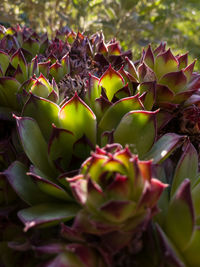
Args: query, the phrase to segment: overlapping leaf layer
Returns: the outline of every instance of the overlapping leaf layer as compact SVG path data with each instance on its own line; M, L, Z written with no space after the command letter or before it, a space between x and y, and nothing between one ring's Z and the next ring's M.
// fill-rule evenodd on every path
M102 32L89 36L67 30L58 31L54 39L49 40L47 34L39 35L28 28L15 27L7 29L1 26L0 31L0 225L0 266L27 266L104 267L155 266L198 267L200 263L199 251L200 237L200 214L199 145L200 123L199 119L200 87L200 74L194 71L195 62L188 64L188 55L174 55L163 42L155 49L150 46L142 52L141 58L137 62L133 60L131 51L123 51L115 38L106 43Z

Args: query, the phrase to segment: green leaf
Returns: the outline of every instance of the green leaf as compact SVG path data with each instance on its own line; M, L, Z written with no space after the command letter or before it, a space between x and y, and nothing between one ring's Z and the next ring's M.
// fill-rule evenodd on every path
M42 62L38 63L39 71L39 73L41 73L46 77L50 76L49 75L49 67L51 63L51 61L49 60L45 62Z
M34 119L26 117L19 117L15 116L15 117L17 121L17 125L20 138L25 152L28 157L33 164L45 174L52 178L56 177L56 172L54 168L52 166L52 162L49 161L48 156L48 149L47 144L43 136L37 123Z
M192 186L195 182L197 177L198 167L198 155L196 150L189 140L188 140L186 144L185 143L184 151L176 167L174 175L173 180L171 191L171 198L179 186L185 178L188 178L190 181Z
M131 111L125 115L124 116L117 127L114 133L114 141L119 143L124 146L127 144L129 144L133 145L133 152L138 154L140 158L144 156L149 150L152 146L154 142L156 134L155 118L156 116L157 111L153 112L149 111Z
M52 133L52 123L58 124L58 115L60 108L54 103L46 99L41 98L31 94L23 109L22 115L27 117L31 117L36 120L41 131L46 140L48 141Z
M54 163L55 167L62 170L63 171L67 171L72 155L73 150L73 146L75 142L76 139L73 133L65 129L57 128L54 124L52 134L49 141L48 147L48 151L50 160Z
M69 100L68 102L63 105L59 113L59 123L60 127L72 132L76 138L76 140L80 139L84 134L92 143L92 144L96 144L96 118L94 114L90 108L78 97L77 93L75 93L74 97Z
M60 199L66 201L72 200L72 199L69 195L63 188L56 184L46 179L31 172L28 172L27 175L31 176L34 181L40 190L46 194L55 198Z
M171 72L178 71L178 62L177 60L172 53L170 49L168 49L168 50L162 53L158 54L158 55L155 59L155 61L154 70L158 80L164 75L167 73Z
M95 100L100 97L101 93L100 87L98 86L99 80L98 78L92 75L89 76L89 81L88 88L86 92L85 98L85 102L93 109L91 110L94 110L95 104Z
M66 56L65 54L61 60L61 64L63 69L63 75L69 74L70 72L70 59L69 54L66 54Z
M50 226L58 224L58 223L67 221L71 219L76 216L77 212L79 211L79 207L77 205L73 204L63 204L47 203L24 209L18 212L18 216L25 226L25 231L26 231L33 227L40 226Z
M182 92L186 90L187 90L186 83L187 83L187 79L183 72L184 71L178 71L176 72L171 72L164 75L159 82L159 84L167 86L172 92L176 94L177 93Z
M18 65L19 65L22 71L24 78L24 80L27 80L28 78L28 70L26 61L21 49L19 49L12 55L11 59L11 63L16 70Z
M20 84L15 78L9 77L0 77L0 91L3 98L4 103L7 103L7 105L15 110L19 110L20 106L20 104L17 98L17 93L20 86Z
M168 236L178 248L182 251L184 251L187 247L189 243L193 233L194 229L194 213L192 200L191 195L190 187L190 183L189 179L185 179L182 183L178 189L176 193L170 202L168 211L166 215L164 229Z
M174 150L182 144L185 139L185 136L181 136L173 133L168 133L164 135L153 145L153 146L149 152L144 157L146 160L151 159L153 160L153 163L160 163L166 159Z
M3 51L0 51L0 63L1 69L3 72L3 76L4 76L9 65L10 59L9 55Z
M143 103L146 110L151 110L155 102L155 83L153 82L144 82L140 84L137 89L139 91L140 95L146 92L146 95L145 95Z
M187 266L196 267L198 267L200 262L199 243L200 245L200 228L198 227L194 232L191 240L189 245L184 252L184 257L186 260L188 264Z
M116 71L110 65L108 69L106 71L101 77L99 81L99 86L101 86L105 89L106 93L107 96L109 101L111 101L116 92L124 86L124 80L122 76Z
M43 194L29 176L26 175L28 169L25 165L18 161L16 161L12 163L12 164L8 169L4 171L4 174L7 178L10 184L20 198L30 205L32 205L41 203L49 201L50 199L49 197Z
M174 244L164 232L158 224L156 224L156 229L159 239L159 244L164 250L164 260L166 263L167 264L166 267L187 267L184 262L185 262L182 256Z
M200 178L197 184L195 184L195 185L192 189L192 196L194 207L196 218L197 219L199 219L200 217L200 204L199 206L200 200Z
M52 77L54 77L54 78L57 83L61 80L64 75L64 70L62 65L57 61L52 65L50 66L49 71Z
M33 57L37 54L38 54L40 46L39 42L38 41L31 38L26 39L23 43L22 46L22 48L23 48L30 52L31 52Z
M137 95L130 97L122 99L113 104L105 113L101 120L100 121L98 126L99 132L100 134L105 131L111 131L111 130L116 128L123 116L130 111L135 110L139 110L143 109L142 105L139 99L138 98L138 93Z

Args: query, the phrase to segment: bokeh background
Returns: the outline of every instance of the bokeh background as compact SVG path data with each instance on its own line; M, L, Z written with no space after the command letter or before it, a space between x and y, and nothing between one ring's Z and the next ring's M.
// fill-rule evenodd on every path
M107 42L115 36L124 49L132 49L135 60L141 52L142 48L150 43L155 46L161 41L166 41L169 46L177 53L190 52L190 60L195 58L199 59L196 66L199 70L200 64L200 28L200 0L142 0L138 1L132 0L36 0L0 0L0 23L7 27L15 25L18 23L22 26L27 26L33 28L39 33L47 32L52 38L56 30L63 27L68 27L76 32L79 31L88 34L92 34L98 31L102 30Z

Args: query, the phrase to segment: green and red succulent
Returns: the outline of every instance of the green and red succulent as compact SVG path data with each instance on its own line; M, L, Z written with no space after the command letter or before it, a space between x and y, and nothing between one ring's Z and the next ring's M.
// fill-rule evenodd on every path
M131 239L131 234L138 230L138 226L142 228L151 218L157 210L157 202L166 185L152 177L152 161L140 161L137 156L132 154L128 147L122 149L121 145L117 144L112 144L102 148L97 147L90 157L82 165L79 174L72 178L67 178L73 193L78 202L82 205L83 208L78 215L74 223L74 228L81 232L100 235L112 233L119 231L121 236L124 231ZM113 248L116 246L110 241Z
M200 196L199 179L199 135L200 131L199 110L199 102L200 73L194 71L195 62L188 65L188 54L175 56L162 42L154 51L150 45L138 61L133 62L131 51L123 51L116 39L106 42L102 33L97 33L89 37L66 28L56 32L55 37L49 41L47 34L39 35L29 28L19 26L6 29L0 25L0 212L0 250L4 252L0 257L0 265L7 267L17 265L27 251L31 261L24 260L24 266L67 266L99 267L146 266L198 267L200 262L199 253ZM25 224L23 229L17 217ZM61 222L61 233L57 228Z

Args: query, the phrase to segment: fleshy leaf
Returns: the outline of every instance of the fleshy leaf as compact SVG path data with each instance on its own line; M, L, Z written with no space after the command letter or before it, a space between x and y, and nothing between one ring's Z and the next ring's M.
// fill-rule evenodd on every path
M18 212L18 216L25 226L25 231L26 231L33 227L40 226L48 226L48 224L51 226L59 223L60 222L64 222L69 220L76 216L77 212L78 212L79 208L77 205L73 204L67 204L69 205L64 204L46 203L47 204L43 204L24 209Z
M69 74L70 72L70 59L69 54L66 54L66 56L65 54L61 60L61 64L63 69L63 75Z
M142 101L144 106L146 110L151 110L155 102L155 94L156 96L155 87L155 82L143 82L145 83L141 83L138 87L137 90L139 91L140 95L144 93L146 93L146 94L143 101Z
M57 61L52 65L51 65L49 70L52 77L54 77L55 81L58 82L61 80L64 75L64 73L62 65Z
M138 76L137 71L133 62L127 57L125 57L125 59L128 65L128 71L136 80L137 82L138 80Z
M172 102L173 99L175 94L174 93L173 91L168 88L168 87L164 85L156 84L156 101L160 103L161 102Z
M189 245L184 252L184 257L186 260L188 264L188 266L197 267L199 266L200 260L199 246L200 242L200 227L196 228L190 241Z
M105 89L106 93L107 96L109 101L111 101L115 93L125 85L123 77L116 71L110 65L108 69L106 71L101 77L99 81L99 86L101 86Z
M4 76L9 65L10 59L9 55L6 53L2 51L0 51L0 64L2 72L2 76Z
M52 162L48 159L48 149L47 144L43 136L37 123L34 119L27 117L19 117L15 116L15 117L17 121L17 125L20 138L25 152L28 157L33 164L43 172L52 178L56 177L56 172L52 166Z
M136 203L129 201L118 201L114 200L116 201L111 201L101 206L100 210L100 214L104 217L110 221L114 223L118 223L122 222L131 216L135 210L136 206Z
M154 68L154 56L150 45L149 44L148 48L145 53L144 56L143 60L149 67L150 68L153 70Z
M4 173L6 176L9 182L12 187L22 200L24 200L27 204L32 205L46 202L50 200L50 198L42 193L37 187L30 177L26 175L28 169L25 165L18 161L16 161L12 163L12 164Z
M9 77L0 77L0 90L2 95L6 102L8 106L14 108L14 110L18 110L20 106L20 104L18 100L17 99L17 93L20 86L20 84L15 78Z
M175 58L170 49L168 49L168 50L158 55L155 59L155 61L154 70L158 80L164 75L167 73L177 71L178 69L178 60Z
M187 82L187 79L183 71L179 71L177 72L171 72L164 75L159 82L161 84L166 86L172 91L175 93L183 92L184 91L188 89L185 87Z
M195 211L196 219L197 220L199 221L200 217L200 204L199 206L200 200L200 193L199 195L200 189L200 178L199 176L198 180L194 186L193 185L192 192L192 198L194 206Z
M137 82L133 76L131 76L131 74L124 70L124 66L122 66L118 71L124 79L124 81L127 86L128 83L128 87L131 93L132 96L133 94L133 86L132 82Z
M30 172L28 172L27 175L32 177L32 178L38 187L41 191L48 195L57 198L55 199L60 199L64 201L68 201L73 199L69 196L69 195L63 188L56 184L50 181L45 179L42 177Z
M52 134L49 141L48 148L49 157L54 164L57 169L64 171L66 171L72 156L73 149L73 145L74 145L76 139L73 133L65 129L57 128L54 124L53 127Z
M91 150L95 149L94 148L94 146L88 138L84 135L79 139L77 140L76 141L73 145L73 155L74 155L78 158L82 158L84 159L90 155Z
M185 53L185 54L178 56L177 59L179 63L179 70L186 68L188 64L188 53Z
M83 163L81 169L81 173L84 174L85 174L86 170L90 175L91 177L95 177L94 179L96 182L99 176L102 171L102 167L103 163L105 163L106 159L107 158L101 155L101 156L95 153L93 153L92 156L92 161L91 163L91 158L90 158ZM94 164L91 164L92 162ZM89 164L89 169L88 167Z
M138 95L135 95L135 96L122 99L118 101L108 109L104 115L99 123L98 128L100 131L101 134L104 131L108 131L116 128L123 116L130 111L135 110L139 110L143 109L142 105L139 99L138 100Z
M114 140L124 146L127 144L130 144L134 146L133 149L135 149L134 153L135 152L139 154L139 157L143 157L150 149L154 142L156 134L156 130L155 119L157 111L153 112L149 111L131 111L125 115L124 116L121 120L114 133Z
M46 140L48 141L51 135L52 129L52 123L58 124L58 115L60 108L54 103L46 99L31 94L29 98L24 107L22 114L23 116L30 117L36 120L41 131Z
M185 75L187 79L187 81L188 83L191 79L195 64L196 60L194 62L189 65L183 70Z
M97 122L98 121L102 118L104 114L111 105L112 107L112 103L106 98L101 95L100 97L95 100L95 104L94 108L91 109L94 111L94 112L97 118Z
M154 55L156 55L157 57L157 55L166 51L165 49L166 47L166 42L161 42L159 46L153 51Z
M182 144L185 139L185 136L181 136L173 133L168 133L164 135L153 145L153 146L149 152L145 155L145 159L152 159L153 161L153 163L160 163L166 159L174 150Z
M37 41L37 40L30 37L24 41L22 47L32 53L33 57L37 54L38 54L40 46L39 41Z
M116 43L112 43L108 45L107 46L109 55L120 55L121 54L121 50L120 46L118 42L114 42Z
M41 73L46 77L50 76L49 75L49 68L51 63L50 59L49 61L43 62L38 63L39 71L39 73Z
M190 182L192 186L194 184L197 177L198 167L198 155L196 150L189 140L188 140L184 147L184 150L178 163L176 167L174 175L173 180L171 191L171 198L179 186L185 178L187 178L191 181Z
M151 68L149 68L143 61L143 63L139 65L137 71L138 71L139 81L141 82L145 82L152 81L152 82L156 80L155 74Z
M194 229L194 212L190 188L190 183L189 179L185 179L181 184L176 193L170 202L168 212L167 211L165 222L164 229L168 236L181 251L184 251L185 249L188 245L192 236Z
M92 75L90 75L89 78L88 84L88 88L86 92L85 98L85 102L92 108L93 111L95 100L100 97L101 93L101 91L98 85L99 81L100 80L96 77Z
M47 98L50 92L48 88L49 87L46 87L43 83L38 80L36 80L36 82L32 85L31 89L31 93L32 93L37 96L45 98Z
M184 260L178 252L177 248L175 248L174 244L168 238L161 228L160 229L159 225L156 225L156 229L158 234L160 246L161 246L163 254L163 256L167 262L167 264L171 264L166 266L181 267L186 267L185 263L184 265Z
M63 105L59 113L59 121L60 127L72 132L78 141L84 134L92 143L92 144L96 144L96 118L94 114L90 108L80 99L76 93L75 94L73 98L72 98L67 102Z
M17 66L19 65L24 75L24 80L27 80L28 78L28 73L27 64L23 53L21 49L19 49L12 55L11 59L11 63L17 70Z
M37 77L39 73L38 62L38 58L36 55L31 61L31 62L28 67L28 71L29 77L34 75L34 73Z

